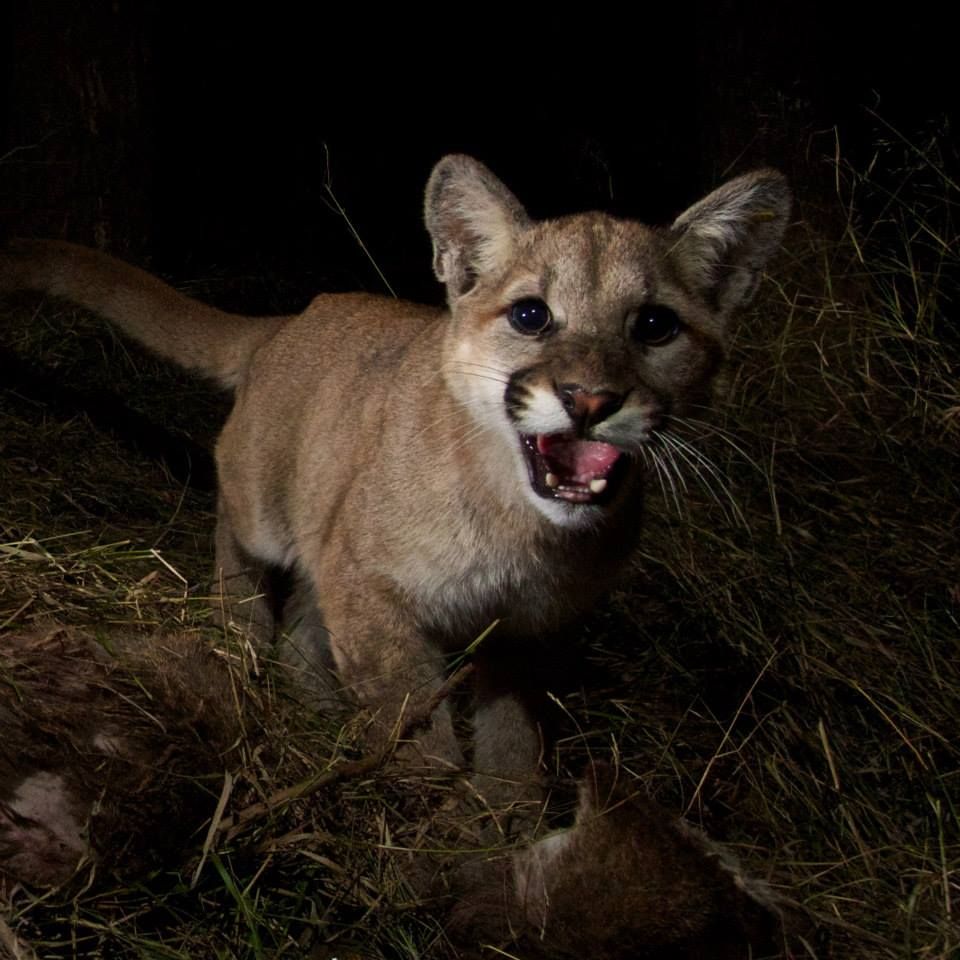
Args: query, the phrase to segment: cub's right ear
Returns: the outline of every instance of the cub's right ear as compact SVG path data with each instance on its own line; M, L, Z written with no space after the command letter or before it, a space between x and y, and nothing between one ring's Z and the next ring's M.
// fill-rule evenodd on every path
M671 240L670 257L689 284L724 315L749 301L756 287L761 271L780 243L786 228L791 208L791 194L784 176L773 169L763 169L736 178L721 186L678 217L670 229Z
M531 224L528 215L514 195L483 164L466 155L447 155L436 164L425 189L425 222L433 242L435 275L446 285L450 302L471 290L479 277L502 270L510 263L519 235Z

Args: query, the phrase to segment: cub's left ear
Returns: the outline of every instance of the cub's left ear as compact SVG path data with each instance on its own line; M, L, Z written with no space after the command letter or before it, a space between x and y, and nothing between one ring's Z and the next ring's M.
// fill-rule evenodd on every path
M750 301L756 288L760 273L782 239L791 209L791 196L785 177L773 169L762 169L731 180L695 204L677 218L669 230L668 242L672 238L669 256L689 285L723 314Z
M424 209L426 225L433 241L435 275L447 286L450 303L469 291L484 277L498 273L510 265L520 235L529 227L530 221L523 207L506 186L478 161L465 155L448 155L437 163L427 184Z

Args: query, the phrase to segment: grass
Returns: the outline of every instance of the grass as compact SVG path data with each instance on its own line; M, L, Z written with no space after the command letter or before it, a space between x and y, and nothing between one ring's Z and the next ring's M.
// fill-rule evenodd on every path
M868 172L837 168L835 196L809 199L796 183L804 209L755 307L740 324L717 414L684 430L724 480L689 462L650 491L646 540L631 570L607 603L576 631L583 684L556 694L560 735L552 761L561 813L570 796L563 790L590 755L615 753L621 765L661 801L733 847L746 867L804 906L817 922L796 948L796 956L858 960L946 960L960 953L960 769L956 733L960 711L960 337L951 321L960 266L954 217L960 196L936 137L913 144L889 129ZM179 868L124 882L106 877L41 896L19 891L5 917L12 938L39 957L412 957L445 953L437 918L405 888L398 849L412 837L403 784L377 772L342 780L253 821L247 831L215 840L193 885L200 853ZM9 630L52 616L69 623L125 625L134 632L185 624L226 642L210 624L205 584L210 562L211 494L184 482L124 435L73 405L8 381L0 414L0 625ZM134 409L205 449L223 413L222 401L197 384L130 349L75 312L23 302L2 319L7 347L16 357L57 370L57 382L96 395L107 384ZM263 715L227 805L228 816L282 788L318 776L350 751L351 733L301 713L264 665L250 682Z

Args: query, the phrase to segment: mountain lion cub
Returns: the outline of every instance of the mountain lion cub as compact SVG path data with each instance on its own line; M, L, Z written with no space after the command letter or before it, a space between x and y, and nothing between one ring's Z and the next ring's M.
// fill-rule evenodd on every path
M0 288L41 290L95 310L158 354L215 379L235 392L234 406L216 447L219 481L216 563L227 615L262 640L274 635L276 604L268 588L271 572L292 572L301 622L297 637L319 664L328 644L341 681L373 712L385 737L406 710L429 699L442 680L446 655L463 648L499 617L498 633L517 639L547 631L587 606L607 587L638 537L646 447L669 443L670 426L693 404L703 404L723 354L730 311L748 300L786 225L791 201L784 177L763 169L728 182L662 229L592 213L534 222L511 192L480 162L453 154L437 163L426 188L425 219L433 244L433 270L448 292L446 310L366 294L320 295L298 316L254 318L228 314L185 297L146 273L89 249L58 242L16 241L0 257ZM517 794L510 781L534 783L541 749L537 726L494 657L479 666L472 765L489 800L503 803ZM430 766L460 767L464 759L445 704L415 745Z

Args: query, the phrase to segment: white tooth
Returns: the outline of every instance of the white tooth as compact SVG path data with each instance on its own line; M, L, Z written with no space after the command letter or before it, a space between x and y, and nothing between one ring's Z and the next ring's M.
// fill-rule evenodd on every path
M599 477L591 480L589 486L590 490L595 494L599 494L605 490L608 482L606 478Z
M560 481L558 477L551 472L547 472L545 478L545 482L547 487L556 489L560 485Z

